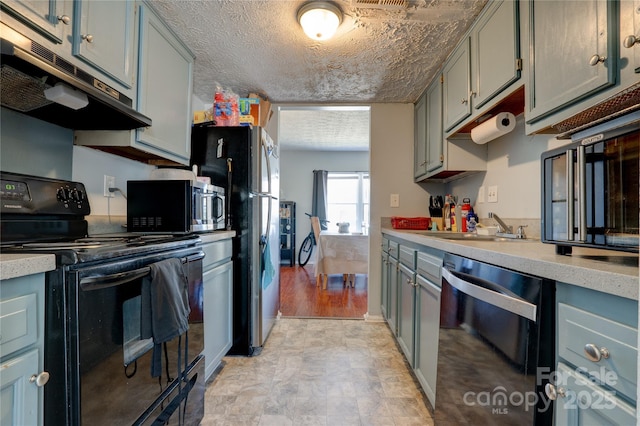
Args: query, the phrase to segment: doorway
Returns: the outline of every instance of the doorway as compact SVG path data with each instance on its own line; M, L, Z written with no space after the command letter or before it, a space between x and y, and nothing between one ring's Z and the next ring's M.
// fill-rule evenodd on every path
M297 257L301 243L311 230L311 223L305 213L311 213L313 178L313 170L326 170L333 173L369 174L370 106L323 106L280 106L276 108L277 129L276 133L280 152L280 199L296 202L295 235L296 262L291 266L289 260L281 264L281 290L280 299L282 316L289 317L356 318L362 319L367 312L368 294L368 275L356 274L354 285L345 285L342 274L328 275L326 290L316 286L315 253L305 267L298 266ZM360 214L352 226L351 232L369 223L367 209L366 214ZM329 231L338 231L337 223L330 223Z

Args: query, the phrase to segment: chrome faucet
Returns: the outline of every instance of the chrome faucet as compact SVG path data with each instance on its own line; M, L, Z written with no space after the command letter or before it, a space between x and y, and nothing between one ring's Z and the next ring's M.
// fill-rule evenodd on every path
M510 226L506 225L498 215L494 213L490 212L489 211L488 216L488 217L493 219L497 222L498 226L498 232L512 234L514 229Z
M516 234L513 233L513 227L508 225L497 215L495 213L489 212L488 217L493 219L497 222L498 226L498 232L495 234L500 237L520 239L527 239L523 228L527 225L522 225L518 227Z

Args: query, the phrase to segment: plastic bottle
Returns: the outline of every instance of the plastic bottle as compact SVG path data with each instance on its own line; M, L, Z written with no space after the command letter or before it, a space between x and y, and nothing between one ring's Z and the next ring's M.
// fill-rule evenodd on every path
M468 232L468 227L467 225L468 221L468 217L469 211L473 210L470 203L470 199L468 198L464 198L463 203L461 207L460 217L461 219L461 232Z
M443 212L444 224L445 230L451 230L451 200L450 195L446 195L445 200L445 202L443 208Z

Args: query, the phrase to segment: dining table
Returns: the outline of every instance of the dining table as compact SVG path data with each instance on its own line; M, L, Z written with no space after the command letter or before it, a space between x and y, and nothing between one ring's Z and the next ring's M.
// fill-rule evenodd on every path
M324 290L327 286L327 276L334 274L342 274L344 283L349 278L351 285L355 286L355 274L368 274L368 254L369 250L368 243L368 235L356 232L350 233L342 233L324 230L319 235L317 248L316 271L316 282L319 286L321 282Z

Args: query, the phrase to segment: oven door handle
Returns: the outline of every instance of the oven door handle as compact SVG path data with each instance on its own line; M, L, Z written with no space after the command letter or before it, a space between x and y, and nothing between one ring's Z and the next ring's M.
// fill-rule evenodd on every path
M129 271L108 275L104 275L88 277L84 277L80 279L80 288L85 291L97 290L105 288L113 287L144 277L150 273L151 267L145 267ZM182 263L186 263L203 259L205 256L204 252L200 252L194 255L185 257L181 259Z
M446 280L451 286L464 293L479 300L490 304L536 322L537 314L537 307L533 304L521 298L514 294L510 295L507 289L502 289L498 290L499 286L485 281L486 285L479 285L459 277L460 273L454 273L444 266L442 269L442 278Z

